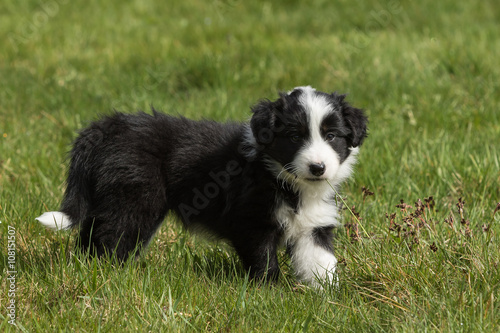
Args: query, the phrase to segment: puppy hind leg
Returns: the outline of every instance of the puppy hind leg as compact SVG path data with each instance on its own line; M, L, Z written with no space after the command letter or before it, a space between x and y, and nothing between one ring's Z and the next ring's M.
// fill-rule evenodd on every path
M93 219L82 224L78 241L78 245L82 252L99 257L106 256L110 256L116 259L120 262L125 262L131 254L135 254L135 257L139 256L141 252L147 245L159 226L160 226L164 218L150 219L143 219L139 222L135 220L122 221L119 223L111 223L98 219Z
M105 220L97 218L89 218L80 225L80 231L77 240L77 246L80 250L82 254L98 257L99 258L108 256L110 257L114 254L122 236L122 231L117 229L111 230L106 224ZM124 262L127 258L127 256L120 258L116 258Z
M131 228L130 230L123 231L122 235L117 244L114 250L116 257L122 260L126 260L131 254L135 254L135 258L139 257L143 250L147 247L155 233L162 223L164 219L164 215L160 218L141 218L139 226L135 228ZM130 225L134 225L134 223L130 223Z
M151 174L144 169L136 168L122 175L119 181L114 178L114 182L106 183L100 194L100 199L93 211L95 218L90 237L90 241L97 255L108 254L123 262L127 260L131 254L139 255L141 251L148 243L162 222L168 211L167 199L160 181L161 177L151 169ZM86 232L91 231L88 227ZM116 177L120 176L119 172Z

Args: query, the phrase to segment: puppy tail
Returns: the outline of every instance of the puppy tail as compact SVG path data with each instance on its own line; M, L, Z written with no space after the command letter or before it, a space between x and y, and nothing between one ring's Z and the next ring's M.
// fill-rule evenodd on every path
M36 218L40 223L49 228L56 230L63 230L71 228L73 224L70 218L65 214L61 212L57 212L53 211L54 212L47 212Z

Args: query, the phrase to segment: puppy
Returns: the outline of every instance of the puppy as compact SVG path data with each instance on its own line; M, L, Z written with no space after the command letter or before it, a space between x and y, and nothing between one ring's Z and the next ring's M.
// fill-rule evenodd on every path
M287 93L282 93L276 101L262 100L252 108L253 115L249 124L196 121L166 115L153 110L153 115L115 113L93 123L81 132L73 145L65 195L59 212L48 212L36 219L44 225L57 229L79 228L79 247L98 256L109 254L124 262L132 252L145 247L169 212L176 214L187 229L202 229L228 241L239 255L244 266L253 277L274 280L279 274L277 251L280 245L285 245L298 278L315 286L333 281L337 263L332 244L332 229L340 224L334 190L351 175L359 148L367 134L367 119L362 110L349 106L344 95L322 93L308 86L296 88Z

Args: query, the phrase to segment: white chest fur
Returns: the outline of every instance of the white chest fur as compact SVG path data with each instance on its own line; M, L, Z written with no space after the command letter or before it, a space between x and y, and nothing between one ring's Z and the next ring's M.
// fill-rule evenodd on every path
M333 195L332 190L318 184L313 187L308 187L301 191L299 207L296 212L287 203L282 202L276 214L278 221L280 221L284 231L284 238L291 251L291 259L296 273L299 278L320 288L318 281L334 283L336 280L334 274L337 263L337 260L332 252L320 245L315 239L314 230L318 228L336 226L340 224L338 221L338 209L332 199Z

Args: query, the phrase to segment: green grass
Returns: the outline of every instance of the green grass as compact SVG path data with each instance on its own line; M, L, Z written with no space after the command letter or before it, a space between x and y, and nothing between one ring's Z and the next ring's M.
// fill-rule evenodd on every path
M500 198L500 66L500 6L497 1L283 1L279 2L247 1L130 1L3 1L0 5L0 250L0 331L15 330L8 322L8 228L15 227L16 323L22 331L225 331L229 332L376 331L497 332L500 328L500 212L494 213ZM247 120L251 104L262 98L275 98L277 91L307 84L325 91L347 92L353 105L366 109L370 119L370 134L362 148L356 174L342 191L350 207L354 205L359 220L344 210L344 227L336 232L335 250L339 260L340 287L318 291L296 283L287 256L279 254L284 274L278 283L269 287L248 280L234 252L222 243L213 243L186 233L170 220L165 223L143 257L118 269L108 262L83 258L74 254L74 233L50 233L33 220L44 211L58 209L64 189L65 155L77 130L93 119L114 109L130 112L155 108L197 119ZM434 197L435 206L417 210L416 201ZM461 197L466 202L461 215L456 205ZM364 197L361 186L369 188L375 195ZM413 207L398 208L401 198Z

